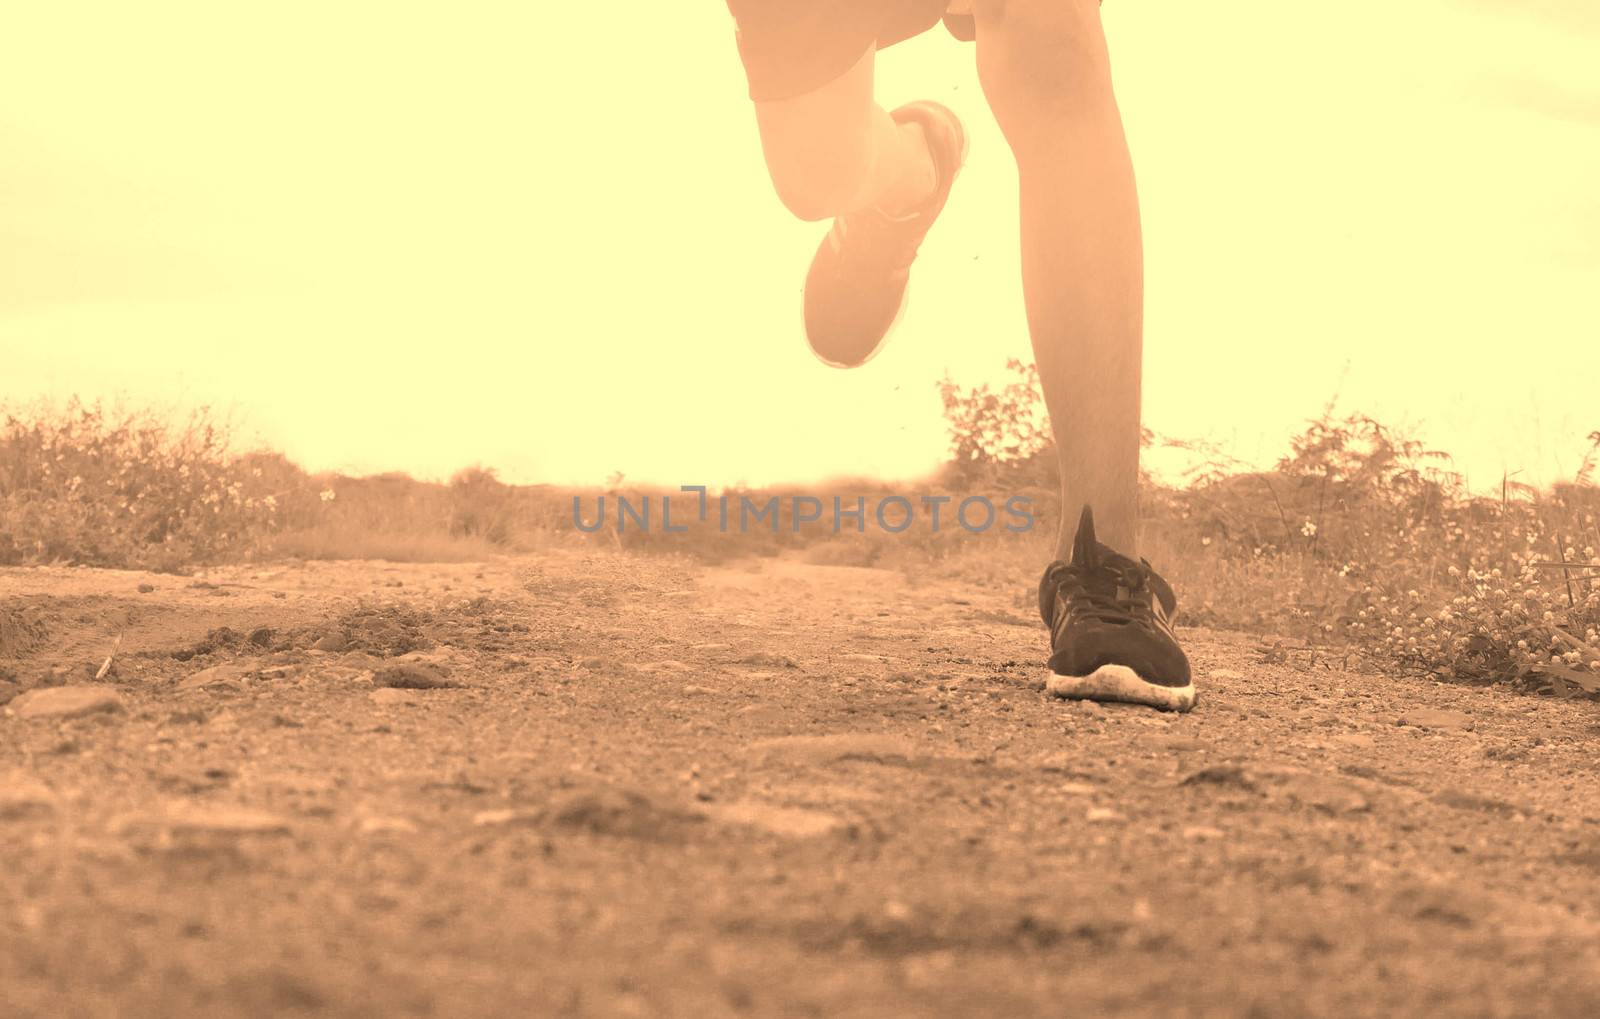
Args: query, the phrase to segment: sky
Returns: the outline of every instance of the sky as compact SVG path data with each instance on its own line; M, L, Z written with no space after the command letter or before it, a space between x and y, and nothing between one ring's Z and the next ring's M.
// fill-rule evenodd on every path
M280 449L309 468L440 477L478 463L520 482L594 483L614 474L667 485L799 482L850 473L909 480L935 465L948 450L936 383L1003 380L1007 358L1031 358L1019 284L1015 166L985 107L968 47L937 31L879 54L878 93L884 106L931 97L960 113L973 139L968 164L914 271L909 309L883 354L854 372L823 367L804 350L799 287L823 226L794 221L772 193L724 3L640 4L627 21L592 4L285 2L260 7L182 0L59 3L5 6L0 26L0 402L97 397L165 408L212 404L239 423L243 443ZM1337 5L1108 0L1103 14L1140 189L1146 253L1145 424L1161 434L1215 441L1246 462L1269 465L1336 394L1340 412L1365 411L1453 454L1476 488L1497 487L1503 471L1537 484L1572 474L1600 420L1600 7L1591 0L1353 0Z

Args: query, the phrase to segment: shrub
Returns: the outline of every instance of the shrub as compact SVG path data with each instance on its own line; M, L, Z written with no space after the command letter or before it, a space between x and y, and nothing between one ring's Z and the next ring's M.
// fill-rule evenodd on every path
M1356 654L1382 667L1457 679L1520 682L1557 694L1600 693L1600 562L1594 550L1600 543L1600 490L1591 482L1600 453L1600 430L1587 436L1592 446L1575 479L1542 492L1505 478L1499 499L1471 495L1446 455L1361 413L1335 418L1332 403L1297 436L1271 470L1256 471L1206 444L1144 435L1146 447L1157 441L1194 451L1204 457L1179 487L1160 485L1143 475L1140 526L1144 550L1180 590L1197 594L1184 611L1188 620L1303 636L1309 646ZM1040 485L1046 505L1055 501L1049 435L1040 424L1043 405L1033 368L1012 361L1017 380L999 390L962 388L946 380L941 388L951 437L953 482L1027 479Z
M24 420L9 412L0 431L0 562L57 561L109 566L138 565L163 568L246 549L275 523L278 497L264 471L229 457L227 429L203 408L175 428L146 413L108 412L99 404L87 406L73 400L59 410L45 408Z

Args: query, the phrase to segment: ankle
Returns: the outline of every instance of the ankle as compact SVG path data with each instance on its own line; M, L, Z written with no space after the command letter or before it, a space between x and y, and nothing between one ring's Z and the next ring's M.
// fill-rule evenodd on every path
M873 205L876 210L892 218L904 218L914 216L934 198L938 188L938 172L926 134L920 124L910 121L897 124L899 141L902 155L902 171Z

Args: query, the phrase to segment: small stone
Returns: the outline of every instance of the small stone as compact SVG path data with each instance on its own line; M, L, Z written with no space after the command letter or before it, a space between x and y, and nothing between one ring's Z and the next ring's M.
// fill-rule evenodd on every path
M114 690L103 686L69 685L31 690L13 699L5 710L23 719L59 718L64 719L81 717L94 714L122 712L126 709L121 698Z
M413 651L402 656L397 660L402 663L414 663L433 667L444 673L449 673L451 663L456 662L459 656L453 649L445 648L432 651Z
M887 656L862 653L848 653L838 656L839 661L856 663L873 664L885 664L888 660Z
M137 587L138 592L145 594L151 593L156 590L155 586L147 582L142 582Z
M1088 796L1096 793L1099 789L1092 784L1079 782L1066 782L1051 787L1056 791L1067 795L1080 796Z
M782 668L791 669L799 667L791 657L767 652L755 652L738 660L738 664L770 668Z
M369 700L375 704L385 706L413 706L420 703L420 698L412 690L390 687L385 687L372 691L369 695Z
M1110 808L1096 806L1089 808L1085 815L1085 820L1090 823L1120 823L1127 819L1122 814Z
M582 659L579 664L582 668L593 671L603 668L605 664L604 659L598 656L589 656Z
M1281 785L1281 793L1292 803L1328 814L1339 815L1365 812L1371 809L1371 802L1362 790L1350 782L1329 776L1311 774L1289 775Z
M1182 831L1183 838L1188 841L1214 841L1226 838L1226 833L1218 828L1206 826L1186 826Z
M1407 726L1440 731L1472 731L1475 727L1474 719L1462 712L1448 709L1415 709L1402 714L1395 724L1399 726Z
M373 682L380 687L414 690L447 688L459 685L449 680L441 669L435 666L413 663L406 663L375 670Z
M539 818L539 812L533 811L510 809L494 809L477 812L472 819L472 823L476 826L487 827L500 827L522 823L535 823Z
M643 664L636 667L638 671L646 673L682 673L694 671L692 667L680 661L674 660L665 660L656 662Z
M578 791L559 796L539 817L540 821L562 827L596 834L652 840L664 840L677 837L688 825L705 820L705 815L693 809L660 799L642 790L605 787Z
M188 676L178 684L178 689L188 691L216 688L242 689L244 680L250 673L250 668L240 665L224 664L201 670Z
M334 632L325 635L312 644L313 650L337 653L345 651L349 645L349 641L342 633Z
M767 701L758 701L738 708L736 714L740 730L748 732L771 728L783 728L791 726L794 721L794 711L792 707Z
M1256 789L1255 783L1242 767L1234 765L1216 765L1203 768L1183 778L1178 784L1182 786L1206 786L1241 789L1251 791Z

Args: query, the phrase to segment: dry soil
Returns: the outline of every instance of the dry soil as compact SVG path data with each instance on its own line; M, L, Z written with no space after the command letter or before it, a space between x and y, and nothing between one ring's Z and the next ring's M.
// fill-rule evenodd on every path
M10 1017L201 1016L465 1016L1600 1015L1600 712L1595 705L1266 659L1257 637L1181 628L1203 692L1190 716L1054 701L1038 689L1045 637L1026 576L1007 592L780 559L713 568L659 558L554 553L471 565L316 564L222 569L194 577L58 568L0 570L0 605L11 615L0 672L0 1013Z

